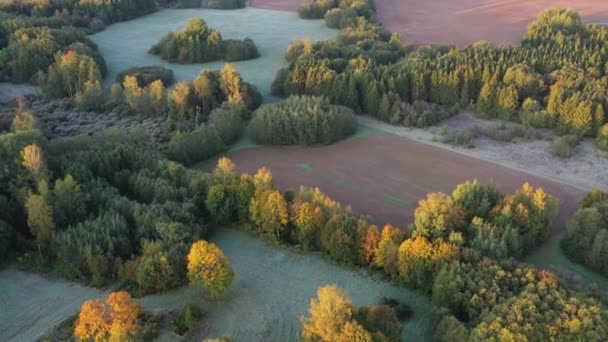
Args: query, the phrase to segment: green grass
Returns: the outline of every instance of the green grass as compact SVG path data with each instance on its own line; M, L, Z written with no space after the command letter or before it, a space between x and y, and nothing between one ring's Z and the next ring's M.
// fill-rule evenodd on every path
M101 53L106 60L109 72L105 82L108 87L113 83L118 72L134 66L159 65L172 69L177 80L192 80L204 69L212 70L219 69L224 65L223 61L200 64L191 64L185 65L169 63L147 53L150 47L168 32L182 30L189 18L202 17L209 26L219 31L225 39L251 37L257 46L261 56L257 59L234 63L245 80L256 85L264 96L268 97L267 101L274 100L269 97L271 84L278 70L287 65L283 52L294 39L309 38L316 41L336 38L337 31L327 28L323 20L303 20L298 18L297 13L250 8L228 11L205 9L193 9L163 10L150 15L125 22L114 24L102 31L90 37L97 44Z
M525 261L539 268L547 268L552 265L558 266L560 268L572 273L578 274L584 278L586 282L596 284L601 288L608 289L608 279L601 275L590 270L583 265L573 262L565 255L560 247L560 242L564 234L563 232L559 235L555 235L553 236L541 246L526 257Z

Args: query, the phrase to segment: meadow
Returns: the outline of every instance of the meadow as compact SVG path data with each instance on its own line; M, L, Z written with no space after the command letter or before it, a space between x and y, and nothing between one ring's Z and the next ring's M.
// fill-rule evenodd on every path
M169 32L181 30L189 19L196 17L202 17L210 27L219 31L225 39L243 39L248 37L254 40L260 54L256 59L234 63L242 78L257 86L264 97L270 95L270 86L278 70L287 64L284 58L285 49L295 39L309 38L315 41L335 38L337 31L327 28L323 20L305 20L298 18L297 13L250 8L228 11L205 9L162 10L153 14L113 25L90 37L96 43L108 66L108 74L105 79L105 85L108 87L115 82L116 75L121 71L134 66L160 65L173 70L176 80L192 80L203 70L218 70L224 65L223 61L200 64L181 64L169 63L156 56L149 54L148 50L163 36Z

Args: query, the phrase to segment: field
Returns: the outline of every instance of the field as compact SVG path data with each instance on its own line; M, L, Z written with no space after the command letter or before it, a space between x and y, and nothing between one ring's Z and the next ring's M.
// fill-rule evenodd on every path
M106 79L106 86L110 86L114 81L117 73L130 67L149 65L161 65L173 70L177 80L192 80L204 69L212 70L219 69L224 65L224 61L184 65L168 63L159 57L147 53L150 47L155 44L167 33L182 30L189 18L202 17L210 27L218 30L224 38L252 38L257 46L261 56L257 59L234 63L245 81L255 84L263 95L270 95L270 86L278 69L285 65L284 52L288 45L295 39L309 38L315 40L333 39L337 31L327 28L322 20L303 20L298 18L296 13L249 8L229 11L202 9L163 10L147 16L125 22L115 24L90 37L96 43L108 66L108 75Z
M399 33L406 42L418 45L423 44L451 44L462 46L481 40L490 41L499 44L517 44L524 33L528 24L544 9L552 7L564 7L576 9L582 16L585 22L592 23L608 23L608 2L603 0L531 0L527 1L517 0L433 0L429 1L413 0L375 0L379 19L388 30Z
M337 284L346 290L355 305L368 305L377 304L383 296L395 298L408 304L416 313L404 326L404 340L428 340L431 333L430 326L431 304L427 298L408 289L396 287L385 281L376 280L362 270L348 269L323 260L316 255L302 255L287 249L271 246L256 238L235 230L220 230L210 238L226 253L236 274L232 289L220 299L203 305L208 314L200 327L187 336L186 340L201 340L205 337L232 336L238 341L281 341L296 340L300 330L299 318L307 313L310 299L315 296L318 287L328 284ZM0 272L0 335L1 341L31 341L42 336L49 329L75 313L85 300L104 296L105 292L58 280L48 280L33 274L27 274L11 268ZM177 309L188 303L201 302L203 297L201 289L185 287L166 294L150 296L140 299L145 310L165 311ZM166 330L162 336L164 340L177 340L178 336Z
M310 148L296 147L255 147L240 149L228 155L241 170L252 173L264 166L271 169L277 185L284 190L302 185L317 187L330 196L346 205L350 204L354 211L372 216L378 224L390 223L404 228L413 220L413 212L419 200L425 198L427 193L436 191L451 192L456 185L467 180L477 179L482 182L495 181L503 191L513 191L527 181L535 187L541 187L558 198L560 202L559 215L555 222L555 231L563 230L565 220L576 208L584 192L574 187L487 162L440 148L390 134L376 131L328 146ZM202 169L211 170L215 164L216 159L202 164Z
M0 271L0 341L33 341L40 337L49 329L75 313L85 300L103 295L102 291L78 285L67 281L46 279L36 275L21 272L11 268Z

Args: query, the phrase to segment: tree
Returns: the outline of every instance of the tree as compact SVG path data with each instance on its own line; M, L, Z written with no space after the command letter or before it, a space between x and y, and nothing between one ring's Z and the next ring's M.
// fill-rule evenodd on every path
M251 201L250 210L251 219L258 228L260 232L269 236L274 236L279 241L284 230L288 222L288 210L286 201L280 192L275 190L267 190L257 194Z
M227 259L222 251L214 244L201 240L193 243L187 257L187 261L188 277L191 284L196 285L203 284L213 296L221 295L231 284L234 277L234 273Z
M294 214L293 223L296 230L297 239L302 245L305 250L313 250L317 248L317 239L320 227L324 224L324 219L321 207L309 202L295 202L292 206Z
M46 165L44 155L42 149L36 144L31 144L24 147L21 152L22 164L29 172L31 175L33 180L37 183L45 177Z
M447 239L451 231L458 231L462 229L464 225L464 214L462 208L456 204L451 197L443 193L432 193L427 196L427 199L419 201L419 204L414 213L414 223L415 229L413 233L413 237L423 236L429 239L443 238Z
M25 205L27 216L27 222L30 229L37 241L39 252L41 254L41 246L44 246L51 238L55 229L55 224L53 218L53 210L46 202L44 198L40 195L31 195L28 199Z
M214 184L209 189L205 203L206 207L209 211L214 221L219 224L226 224L235 220L237 207L236 206L236 201L232 192L227 189L227 187L221 184Z
M174 87L170 94L170 97L179 117L183 118L187 117L188 109L191 93L191 87L187 83L183 81L179 81Z
M456 246L439 239L432 242L421 235L416 238L405 240L399 248L398 254L399 275L401 280L405 283L416 287L426 291L430 291L434 280L435 275L443 264L448 261L453 261L457 259L459 252Z
M100 300L88 300L83 303L76 324L74 331L74 336L81 339L88 340L93 339L97 341L111 340L114 341L125 341L132 340L138 331L137 318L141 310L140 306L137 302L133 301L130 294L126 291L110 292L105 302Z
M398 272L398 261L397 259L399 246L405 237L405 233L393 226L387 224L382 231L375 258L375 265L385 270L385 272L391 276L396 276Z
M30 111L21 111L16 114L12 121L11 130L16 132L19 131L26 131L40 128L39 127L39 123L34 113Z
M301 317L302 327L302 334L303 338L311 340L329 341L338 341L346 324L352 320L353 310L353 306L342 290L335 285L329 285L321 287L317 290L317 298L311 299L309 311L310 317Z
M220 87L222 91L225 95L228 103L231 104L245 104L241 90L242 84L242 80L235 67L233 64L225 64L223 68L219 71L220 81Z
M82 190L80 185L76 182L72 176L68 174L62 179L57 179L52 190L47 193L46 197L47 203L52 203L54 218L57 226L61 228L66 228L69 226L84 220L86 218L88 195Z
M368 228L365 233L362 243L361 247L362 251L362 260L364 265L372 265L376 259L378 251L378 247L380 239L380 234L378 230L378 227L373 225Z

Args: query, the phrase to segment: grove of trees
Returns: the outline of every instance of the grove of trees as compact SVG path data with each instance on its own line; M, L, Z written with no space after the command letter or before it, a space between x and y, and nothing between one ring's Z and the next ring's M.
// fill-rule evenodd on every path
M325 95L333 102L393 123L418 126L433 124L464 107L472 107L482 116L520 122L528 126L554 128L557 132L597 138L599 147L604 146L606 117L608 80L607 72L608 54L606 47L608 27L600 25L584 25L578 13L565 9L549 9L541 13L535 22L530 25L519 46L495 46L481 42L462 48L447 46L421 47L413 52L396 36L385 31L366 14L352 7L368 8L363 1L334 1L318 0L302 7L301 16L306 17L325 17L329 26L343 28L337 40L312 43L295 42L288 50L286 56L290 66L278 72L273 89L275 94L287 96L293 94ZM430 103L438 105L444 109L422 109Z
M253 117L250 123L251 134L255 141L262 144L275 144L284 145L297 144L302 145L329 144L342 139L354 133L357 125L353 111L348 108L341 106L331 105L327 99L321 97L299 96L292 96L287 99L278 103L263 105L253 113Z
M569 257L602 274L608 277L608 265L605 258L608 257L608 194L602 190L596 189L587 194L583 199L578 209L568 222L566 232L561 242L562 247L564 251Z
M195 18L189 20L185 27L182 31L176 33L172 32L163 37L160 41L149 50L149 53L160 56L162 59L183 64L190 63L202 63L222 59L229 62L258 58L259 54L255 45L251 39L237 40L233 39L223 40L221 34L217 31L208 27L205 21L201 18Z

